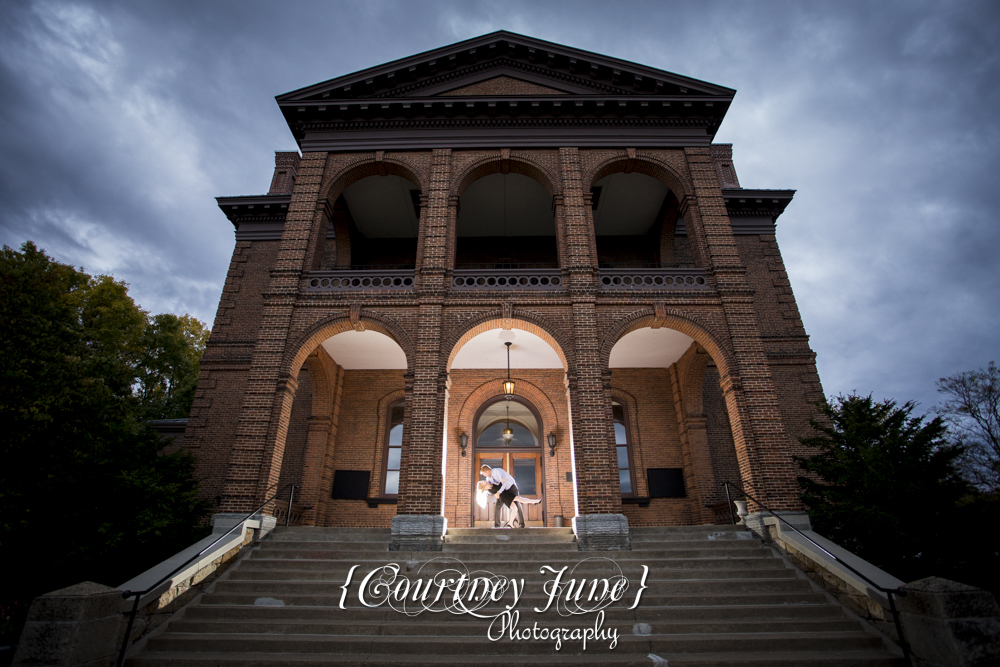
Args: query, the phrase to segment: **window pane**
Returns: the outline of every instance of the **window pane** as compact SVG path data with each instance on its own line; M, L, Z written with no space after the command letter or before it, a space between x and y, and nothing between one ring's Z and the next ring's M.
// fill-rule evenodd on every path
M612 404L613 417L616 422L624 422L624 412L623 407L619 404Z
M503 421L495 423L484 429L478 440L477 447L532 447L536 446L536 441L531 431L524 426L516 422L510 421L510 427L514 436L508 445L501 436L506 425Z
M388 454L387 469L391 471L400 469L401 448L395 447L390 447L388 450Z
M398 424L402 424L404 417L404 405L396 405L391 408L390 419L390 424L394 425Z
M629 467L628 451L627 447L621 446L617 446L618 469L628 469Z
M515 459L513 464L514 468L513 475L520 494L529 495L534 495L537 493L536 488L537 488L535 474L535 459Z
M388 445L391 447L400 447L402 443L403 424L399 424L391 428L389 435L389 441Z
M627 444L627 439L625 426L620 423L615 423L614 427L615 433L615 440L616 444L623 445Z
M388 471L386 475L386 488L385 493L389 495L393 495L398 493L399 471Z
M619 470L621 491L623 493L632 493L631 481L629 472L626 468L626 470Z

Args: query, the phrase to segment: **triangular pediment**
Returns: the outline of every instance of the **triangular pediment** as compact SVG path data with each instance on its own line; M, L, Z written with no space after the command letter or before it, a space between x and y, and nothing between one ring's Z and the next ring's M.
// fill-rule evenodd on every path
M281 105L303 102L344 101L364 99L541 95L563 95L668 97L685 96L731 100L735 90L661 70L505 31L500 31L343 76L278 96Z
M491 96L500 95L504 96L561 95L571 94L564 90L561 90L522 79L506 75L498 75L485 80L451 89L436 95L441 97L454 96Z

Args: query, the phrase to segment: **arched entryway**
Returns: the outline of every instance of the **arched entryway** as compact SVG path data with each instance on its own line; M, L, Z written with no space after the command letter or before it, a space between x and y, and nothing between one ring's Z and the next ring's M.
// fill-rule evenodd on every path
M474 420L474 446L473 451L474 471L478 471L483 464L503 469L515 478L520 496L533 499L541 499L541 504L524 504L523 509L527 526L544 526L544 466L543 445L545 441L542 429L543 423L537 408L525 398L517 397L507 400L502 394L490 398L481 405ZM477 527L493 526L495 498L490 498L490 502L483 508L472 502L473 525ZM484 477L473 474L473 486Z

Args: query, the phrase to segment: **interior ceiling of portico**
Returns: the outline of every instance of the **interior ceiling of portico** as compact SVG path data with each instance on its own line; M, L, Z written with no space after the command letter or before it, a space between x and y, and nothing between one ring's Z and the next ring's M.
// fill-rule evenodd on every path
M614 173L600 180L594 185L601 189L597 208L593 213L595 231L596 235L645 235L656 222L665 199L671 190L660 181L645 174L633 173Z
M405 353L393 339L381 333L373 331L348 331L336 335L323 342L322 346L335 362L346 370L407 369Z
M510 361L511 369L563 369L563 365L556 351L543 339L529 332L521 330L509 331L495 329L480 334L471 339L460 349L451 365L451 369L507 369L507 352L504 344L504 340L511 340Z
M684 354L695 340L676 330L665 328L654 329L650 328L642 328L629 333L622 337L610 352L609 368L666 368L673 364Z
M457 229L458 236L470 237L521 236L555 236L555 230L551 197L546 189L533 178L520 174L491 174L472 183L461 195Z
M367 177L356 182L347 188L343 195L355 224L365 238L417 238L418 218L414 206L411 191L419 191L419 187L407 179L394 175Z

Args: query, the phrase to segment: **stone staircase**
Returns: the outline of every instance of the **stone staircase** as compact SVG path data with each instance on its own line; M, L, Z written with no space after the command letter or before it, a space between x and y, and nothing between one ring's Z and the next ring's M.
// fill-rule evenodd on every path
M128 660L131 667L326 664L355 667L391 665L541 665L577 664L715 667L808 665L846 667L903 665L878 636L868 631L748 532L729 525L631 529L631 552L578 552L571 529L451 529L442 552L388 552L389 529L279 528L210 587L202 597L178 613L162 631L150 637L144 651ZM414 580L455 565L432 559L459 559L467 568L525 580L517 630L595 628L595 614L560 616L553 607L541 614L532 610L548 601L542 584L554 576L538 572L542 566L577 568L564 579L585 577L589 580L609 576L617 565L630 582L623 599L605 609L603 631L618 630L617 644L612 651L608 639L589 639L585 651L579 639L565 639L557 652L553 640L511 640L507 634L493 642L486 637L490 621L463 615L426 612L411 618L384 605L368 609L357 600L360 580L372 570L388 563L399 563L401 573ZM639 588L643 564L650 569L638 608L628 611ZM353 565L358 565L342 610L340 606L343 583ZM512 601L509 590L500 604L486 606L496 614Z

